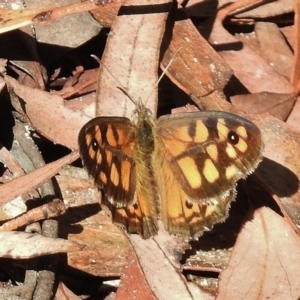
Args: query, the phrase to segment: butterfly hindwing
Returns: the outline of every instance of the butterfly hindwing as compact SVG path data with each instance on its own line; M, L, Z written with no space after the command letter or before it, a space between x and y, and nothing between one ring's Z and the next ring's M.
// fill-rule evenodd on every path
M79 134L79 148L83 163L89 174L94 178L95 184L101 188L109 201L112 204L116 207L126 207L133 203L136 184L136 180L135 163L133 157L133 145L135 138L134 132L132 129L132 124L129 119L121 117L97 117L88 122L81 130Z

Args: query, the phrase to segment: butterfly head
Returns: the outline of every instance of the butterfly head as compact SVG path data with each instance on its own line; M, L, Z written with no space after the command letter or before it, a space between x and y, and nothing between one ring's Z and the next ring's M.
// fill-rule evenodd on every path
M150 121L152 118L152 113L150 109L146 107L144 103L140 100L139 102L135 103L136 107L132 114L132 119L137 123L139 123L146 120L146 121Z

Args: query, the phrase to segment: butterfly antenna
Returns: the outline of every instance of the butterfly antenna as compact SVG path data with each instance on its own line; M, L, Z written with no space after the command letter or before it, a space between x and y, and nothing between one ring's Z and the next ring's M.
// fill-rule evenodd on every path
M102 61L96 56L92 54L91 57L93 57L99 64L100 65L101 65L106 68L106 69L112 78L114 78L114 80L121 86L117 87L117 88L121 90L133 103L133 104L137 105L136 101L134 101L133 97L127 92L125 87L123 87L121 83L119 81L110 71Z
M162 79L165 75L169 68L173 62L176 56L182 48L181 46L175 53L172 58L169 62L166 67L162 73L159 77L151 92L150 93L145 102L145 104L146 106L147 102Z

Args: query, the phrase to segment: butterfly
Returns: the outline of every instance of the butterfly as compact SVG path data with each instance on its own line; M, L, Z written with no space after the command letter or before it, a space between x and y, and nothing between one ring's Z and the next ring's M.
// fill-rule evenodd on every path
M140 101L136 106L132 120L124 117L97 117L89 121L80 131L78 139L80 155L84 166L88 172L94 179L96 185L103 190L105 197L104 204L109 207L114 222L123 225L129 233L139 233L146 239L157 234L158 230L158 221L161 220L166 230L171 234L182 235L188 237L197 238L204 230L208 230L216 223L222 221L227 217L229 205L235 199L235 187L238 180L253 172L261 160L262 144L261 135L258 127L248 120L230 113L217 111L194 112L166 115L154 120L151 111Z

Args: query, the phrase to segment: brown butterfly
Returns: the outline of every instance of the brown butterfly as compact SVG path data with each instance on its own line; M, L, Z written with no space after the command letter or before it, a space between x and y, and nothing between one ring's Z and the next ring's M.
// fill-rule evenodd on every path
M166 115L154 120L150 111L142 103L138 103L134 114L133 121L124 117L96 117L83 126L79 134L79 148L83 164L98 186L103 190L107 204L110 208L114 222L124 225L129 233L140 232L145 239L155 235L158 229L157 221L161 219L167 231L172 234L178 234L190 237L197 237L205 230L226 218L229 204L235 197L235 187L238 180L245 177L253 171L261 160L261 153L262 143L259 129L251 122L239 116L224 112L210 111Z

